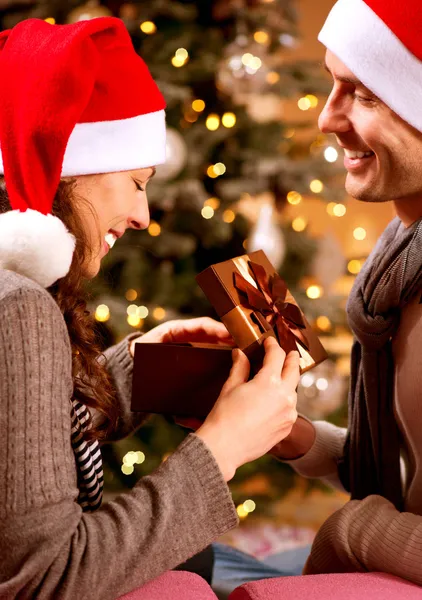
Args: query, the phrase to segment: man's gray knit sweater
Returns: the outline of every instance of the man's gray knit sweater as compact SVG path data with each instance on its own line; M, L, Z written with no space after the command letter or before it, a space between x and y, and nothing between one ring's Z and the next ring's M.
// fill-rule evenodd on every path
M7 270L0 270L0 596L3 600L18 598L89 600L112 600L181 563L237 524L237 517L228 488L212 455L199 438L191 434L157 471L139 481L132 490L105 504L95 513L83 513L76 500L78 495L76 466L71 444L70 404L73 390L70 340L64 319L57 305L49 293L33 281ZM108 368L115 382L122 408L122 433L129 433L136 426L130 414L129 405L132 362L128 349L128 341L124 341L106 352Z

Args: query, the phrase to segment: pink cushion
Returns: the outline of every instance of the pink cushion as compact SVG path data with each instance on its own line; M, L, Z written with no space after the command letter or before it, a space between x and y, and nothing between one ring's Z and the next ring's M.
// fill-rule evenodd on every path
M422 600L422 588L409 582L384 573L355 573L349 574L314 575L270 579L247 583L233 591L228 600L368 600Z
M143 586L121 597L119 600L203 600L218 600L211 588L202 577L191 573L180 571L169 571Z

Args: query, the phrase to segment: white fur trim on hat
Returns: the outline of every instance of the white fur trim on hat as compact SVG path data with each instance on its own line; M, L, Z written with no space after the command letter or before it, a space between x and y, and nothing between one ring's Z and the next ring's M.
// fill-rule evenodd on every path
M69 272L75 245L75 238L67 229L60 219L50 214L46 215L34 210L29 209L24 212L13 210L0 214L0 268L16 272L36 281L46 289Z
M416 129L422 132L422 112L421 108L422 88L422 62L414 56L368 5L362 0L339 0L332 9L319 35L319 40L350 69L359 80L397 114Z
M61 175L66 176L107 173L144 168L164 164L166 157L166 135L165 114L164 109L153 113L146 114L127 119L119 120L77 124L71 134L66 148ZM4 173L1 151L0 152L0 173Z

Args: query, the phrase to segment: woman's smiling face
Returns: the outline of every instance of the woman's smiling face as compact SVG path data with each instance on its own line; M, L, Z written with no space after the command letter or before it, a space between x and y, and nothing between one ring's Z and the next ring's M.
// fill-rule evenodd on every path
M93 175L79 176L75 178L74 196L78 205L78 197L84 200L77 209L84 226L91 251L91 255L84 268L84 273L87 278L93 278L99 271L102 259L113 245L116 239L122 236L128 228L141 230L147 228L149 224L149 211L146 190L147 183L155 173L155 167L149 167L130 171Z

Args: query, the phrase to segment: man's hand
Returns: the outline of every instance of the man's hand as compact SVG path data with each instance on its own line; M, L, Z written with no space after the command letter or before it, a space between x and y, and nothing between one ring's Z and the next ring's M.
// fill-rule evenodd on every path
M130 347L131 355L134 357L135 343L187 343L194 342L198 343L219 344L223 345L234 346L233 339L223 324L208 317L193 318L195 319L168 321L158 326L131 342Z

